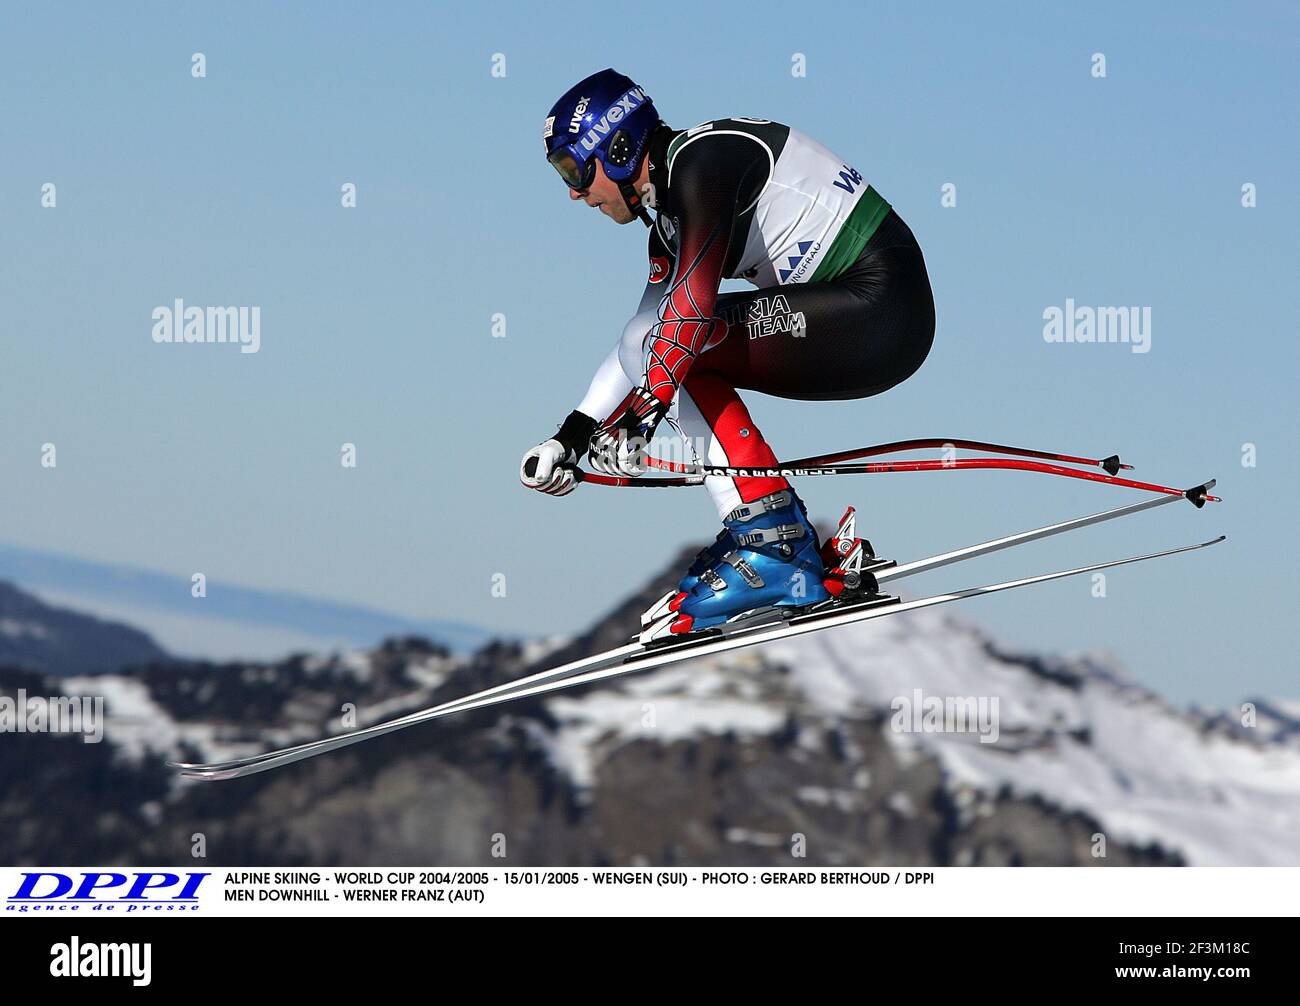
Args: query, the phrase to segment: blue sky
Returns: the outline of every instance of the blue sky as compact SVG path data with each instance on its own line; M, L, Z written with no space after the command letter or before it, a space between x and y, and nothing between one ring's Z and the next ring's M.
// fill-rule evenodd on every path
M853 403L797 403L750 395L755 418L783 457L914 436L968 437L1133 460L1142 479L1186 485L1217 475L1226 504L1200 512L1180 506L914 583L926 592L1228 534L1216 551L1113 573L1101 600L1080 580L973 602L963 611L1013 645L1116 652L1140 679L1178 700L1229 701L1247 694L1294 695L1296 320L1297 14L1290 4L837 4L661 4L634 25L518 5L173 4L8 6L0 16L0 347L0 448L6 543L174 573L182 591L196 569L211 579L535 634L577 629L642 581L685 541L712 538L715 518L701 490L642 493L588 487L560 501L518 487L518 456L566 416L637 302L645 274L644 234L572 204L542 156L541 121L552 99L585 73L612 64L642 82L674 126L734 113L776 118L812 134L854 164L909 222L926 253L940 316L935 348L921 373L882 397ZM851 501L879 549L902 559L1131 501L1131 493L1026 475L949 473L806 482L802 489L815 514L831 520ZM179 297L191 303L260 306L262 350L154 344L150 311ZM1042 310L1075 302L1152 308L1152 351L1044 343ZM358 208L340 208L340 185L357 184ZM339 466L342 443L358 445L358 468ZM39 466L43 443L57 444L58 468ZM190 77L191 53L207 56L207 78ZM57 185L57 209L39 206L46 182ZM790 76L792 53L806 54L807 77ZM1090 75L1092 53L1106 54L1106 79ZM1241 207L1244 183L1257 186L1258 206ZM956 185L957 206L940 207L943 184ZM491 317L505 314L507 337L492 338ZM506 55L506 77L491 76L493 53ZM495 573L506 574L507 597L490 594ZM1257 466L1242 467L1245 443L1257 445Z

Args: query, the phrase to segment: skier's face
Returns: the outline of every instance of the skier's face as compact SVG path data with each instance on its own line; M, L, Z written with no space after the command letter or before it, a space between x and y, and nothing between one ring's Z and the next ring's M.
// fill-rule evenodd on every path
M581 190L569 189L571 199L584 201L587 205L598 209L617 223L626 224L633 220L634 216L627 206L616 183L608 178L599 159L597 159L594 179L589 187Z

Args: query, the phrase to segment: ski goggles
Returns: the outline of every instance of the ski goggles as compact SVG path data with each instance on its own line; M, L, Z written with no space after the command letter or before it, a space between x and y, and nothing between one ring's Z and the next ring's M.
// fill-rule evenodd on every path
M635 150L634 139L627 129L618 129L612 134L607 144L597 148L584 162L575 155L573 145L563 146L550 153L547 159L570 188L579 191L589 188L594 180L597 156L603 158L607 171L613 168L615 177L632 162Z
M595 177L595 156L591 157L584 162L578 160L570 147L562 147L548 155L547 160L556 170L569 188L580 191L589 188Z

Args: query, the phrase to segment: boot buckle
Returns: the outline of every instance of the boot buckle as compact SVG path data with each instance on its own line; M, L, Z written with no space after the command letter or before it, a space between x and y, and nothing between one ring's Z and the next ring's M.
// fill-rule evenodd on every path
M802 538L807 531L802 524L785 524L766 529L759 529L736 536L738 544L743 547L782 542Z
M785 489L735 508L724 517L724 522L747 522L769 512L782 509L792 504L793 494L791 490Z
M714 569L710 568L699 577L702 582L716 593L725 589L727 585L726 582Z
M735 568L747 585L753 589L762 588L765 584L760 574L743 558L734 552L729 554L722 560Z

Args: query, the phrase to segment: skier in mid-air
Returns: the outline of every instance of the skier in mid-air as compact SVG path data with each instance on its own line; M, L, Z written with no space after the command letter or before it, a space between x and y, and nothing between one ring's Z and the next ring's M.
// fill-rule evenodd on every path
M1027 470L1147 492L1138 502L900 563L875 557L855 532L851 507L824 548L735 389L745 388L799 400L856 399L879 393L911 376L927 356L934 333L934 305L921 252L908 227L854 169L802 133L762 119L720 119L677 133L661 122L647 95L627 78L607 69L582 81L559 100L543 124L548 158L578 198L622 224L640 216L650 227L650 277L638 312L557 434L525 454L519 475L527 487L562 497L577 487L577 460L588 451L599 476L617 485L644 469L646 444L665 417L697 451L690 482L705 481L725 525L714 544L700 553L678 585L643 614L639 639L349 732L221 762L171 764L186 778L215 780L247 777L446 716L586 685L715 652L768 643L830 628L1204 549L1224 538L903 601L878 589L887 583L1187 499L1198 509L1217 500L1212 479L1187 489L1127 479L1119 456L1087 457L955 438L910 440L837 452L790 466L808 472ZM837 460L871 457L942 444L1000 457L836 465ZM757 292L718 295L721 278L753 281ZM670 477L659 484L690 484Z
M746 469L773 466L778 460L736 391L746 389L795 400L845 400L873 396L905 380L919 368L931 348L935 325L934 302L921 250L907 225L853 167L811 138L787 126L754 117L717 119L681 132L662 122L649 96L628 78L608 68L579 82L553 105L542 128L548 159L569 187L569 194L623 225L640 217L649 227L649 277L637 312L558 433L524 454L520 476L524 486L556 496L568 495L578 484L572 470L586 451L596 472L633 476L644 470L645 447L665 417L689 445L699 445L698 464ZM810 606L829 599L816 535L803 503L784 476L706 478L724 529L686 572L659 634L675 637L715 626L758 608ZM745 278L758 290L719 294L723 278Z

